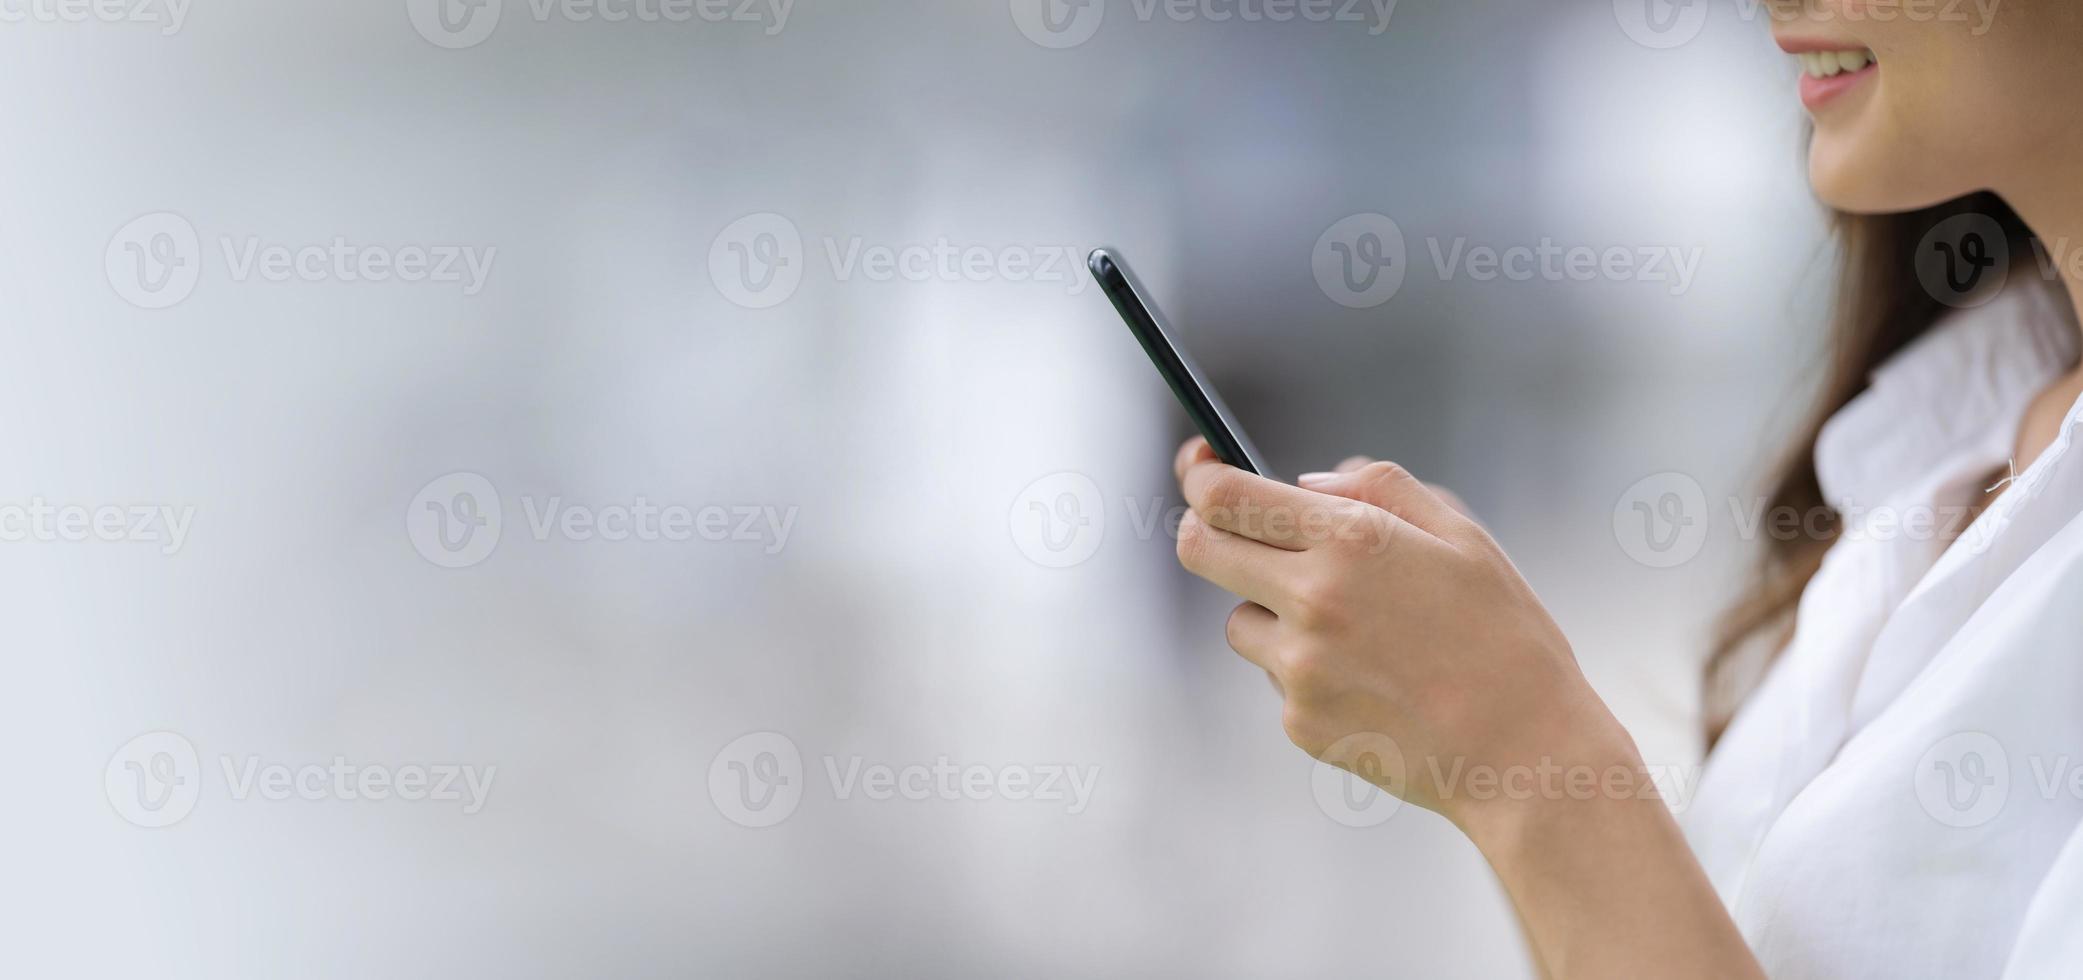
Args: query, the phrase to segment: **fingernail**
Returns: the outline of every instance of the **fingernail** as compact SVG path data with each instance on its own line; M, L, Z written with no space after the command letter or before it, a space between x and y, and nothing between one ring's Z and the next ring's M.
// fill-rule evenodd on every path
M1325 472L1305 473L1298 477L1298 484L1305 487L1332 481L1338 474Z

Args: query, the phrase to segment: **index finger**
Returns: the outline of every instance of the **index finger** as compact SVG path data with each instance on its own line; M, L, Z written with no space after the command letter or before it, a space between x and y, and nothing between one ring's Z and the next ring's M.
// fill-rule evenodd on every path
M1370 506L1359 501L1306 490L1232 467L1211 457L1190 464L1180 483L1189 507L1211 526L1287 551L1306 551L1317 545L1368 530L1362 518Z

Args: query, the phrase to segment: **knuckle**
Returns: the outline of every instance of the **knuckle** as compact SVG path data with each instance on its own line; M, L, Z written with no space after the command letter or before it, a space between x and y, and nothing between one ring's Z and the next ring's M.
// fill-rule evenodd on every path
M1292 698L1285 703L1282 718L1282 730L1292 744L1314 758L1322 758L1335 742L1333 723L1321 712L1296 703Z
M1390 461L1376 461L1366 465L1362 471L1368 478L1376 482L1391 485L1407 484L1416 482L1412 474L1400 464Z
M1371 508L1354 524L1355 532L1352 536L1354 549L1358 554L1377 555L1386 552L1407 525L1388 511L1377 508Z
M1226 640L1232 649L1241 651L1241 646L1243 642L1243 627L1244 619L1251 605L1247 603L1240 605L1233 609L1227 620L1225 628Z
M1343 552L1364 554L1380 539L1382 520L1387 514L1378 507L1356 502L1338 507L1330 516L1329 530L1330 544Z
M1176 538L1176 552L1179 562L1188 569L1196 569L1203 566L1208 555L1210 544L1209 526L1190 510L1181 520Z
M1284 659L1281 673L1284 686L1296 698L1304 699L1326 695L1334 682L1334 669L1329 659L1313 648L1305 646L1290 651Z
M1336 625L1344 615L1341 586L1335 576L1319 575L1297 582L1289 599L1292 607L1291 616L1299 627L1305 630L1320 631Z
M1249 492L1244 479L1233 471L1226 471L1211 478L1205 488L1201 507L1215 513L1235 513L1245 504Z
M1282 725L1284 733L1294 745L1314 756L1318 750L1313 732L1314 727L1310 714L1290 699L1283 708Z

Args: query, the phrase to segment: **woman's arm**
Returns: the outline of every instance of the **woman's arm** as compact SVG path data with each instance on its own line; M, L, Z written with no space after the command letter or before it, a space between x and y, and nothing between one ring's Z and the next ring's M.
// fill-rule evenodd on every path
M1520 808L1500 808L1463 819L1461 825L1500 876L1547 976L1557 978L1630 976L1763 977L1762 972L1695 859L1664 802L1654 795L1599 794L1587 799L1538 800Z
M1191 509L1180 526L1179 557L1189 570L1249 600L1234 611L1227 630L1232 647L1273 676L1285 700L1284 727L1298 747L1454 821L1486 855L1515 902L1547 973L1556 978L1650 975L1757 977L1760 971L1647 778L1632 741L1587 684L1565 639L1509 561L1480 527L1391 463L1305 478L1306 489L1287 486L1220 464L1200 439L1183 446L1175 467Z

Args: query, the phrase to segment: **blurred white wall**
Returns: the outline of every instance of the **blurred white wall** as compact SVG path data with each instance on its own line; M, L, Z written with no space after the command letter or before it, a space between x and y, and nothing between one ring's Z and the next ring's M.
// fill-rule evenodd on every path
M1698 559L1664 570L1630 559L1612 511L1641 476L1685 472L1715 501L1744 490L1817 326L1818 223L1800 183L1786 69L1730 5L1681 47L1645 47L1606 5L1403 4L1378 36L1369 24L1142 19L1117 0L1080 44L1036 44L1028 1L796 2L779 22L612 22L507 0L490 35L458 5L444 34L432 3L282 4L227 0L160 24L24 16L1 24L0 283L0 507L190 514L181 547L76 528L0 542L6 660L0 746L18 789L0 821L9 976L1505 975L1526 970L1508 910L1478 855L1440 820L1412 810L1359 830L1328 816L1262 678L1223 647L1224 597L1179 572L1151 512L1172 506L1168 461L1185 424L1108 306L1084 281L1039 281L996 264L1114 244L1132 256L1264 448L1290 473L1358 452L1397 457L1475 504L1570 630L1587 668L1656 761L1689 762L1700 633L1743 556L1721 509ZM1440 280L1427 241L1696 249L1699 275L1680 296L1649 283ZM936 764L1002 772L1065 765L1099 773L1087 801L837 798L826 766ZM1370 211L1397 221L1414 264L1392 301L1357 311L1332 302L1311 276L1312 247L1335 220ZM418 766L491 774L480 801L266 798L237 784L244 767L334 765L397 773ZM578 507L593 516L637 502L786 519L742 540L603 540L531 529L531 508ZM485 282L344 281L328 257L278 283L241 267L246 248L334 246L392 261L414 248L464 248L491 262ZM800 756L795 809L775 827L727 797L737 738L781 734ZM482 476L501 511L496 549L454 569L425 523L457 498L453 473ZM990 269L877 281L845 256L941 245L985 250ZM717 279L766 246L742 227L801 236L777 292ZM1030 505L1087 522L1057 551Z

